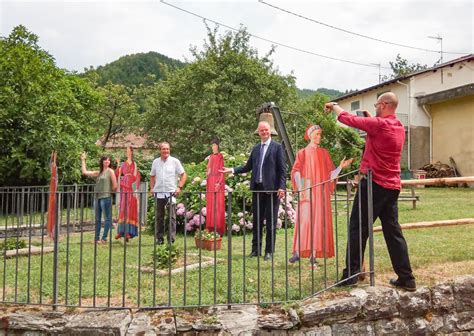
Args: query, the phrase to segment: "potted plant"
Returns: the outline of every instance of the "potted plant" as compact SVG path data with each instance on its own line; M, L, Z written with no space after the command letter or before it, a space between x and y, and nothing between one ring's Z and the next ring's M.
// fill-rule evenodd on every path
M222 245L222 238L217 232L205 230L201 230L197 229L194 236L195 240L196 247L199 248L205 249L210 251L214 250L218 250L221 249Z

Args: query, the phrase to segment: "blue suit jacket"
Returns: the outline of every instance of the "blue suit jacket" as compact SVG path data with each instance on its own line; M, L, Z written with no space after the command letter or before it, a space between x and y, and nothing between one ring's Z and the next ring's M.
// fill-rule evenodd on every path
M272 140L269 145L264 157L262 169L262 182L264 190L275 191L279 189L286 190L286 166L282 145ZM247 162L244 166L236 167L234 169L234 173L238 174L252 171L251 183L250 188L255 189L256 180L255 179L258 167L258 161L261 145L260 143L253 147L249 158Z

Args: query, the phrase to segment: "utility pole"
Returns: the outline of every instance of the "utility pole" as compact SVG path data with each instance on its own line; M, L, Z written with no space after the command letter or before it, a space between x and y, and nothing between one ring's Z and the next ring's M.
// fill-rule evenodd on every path
M442 64L443 62L443 39L439 34L436 36L428 36L428 38L435 39L440 43L440 55L439 64ZM443 70L442 67L440 72L441 74L441 82L443 85Z
M381 64L379 63L370 63L370 64L378 67L378 73L379 85L381 82Z

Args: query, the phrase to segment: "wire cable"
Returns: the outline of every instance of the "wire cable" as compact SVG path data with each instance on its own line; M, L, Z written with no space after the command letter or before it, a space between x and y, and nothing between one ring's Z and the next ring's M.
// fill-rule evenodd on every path
M364 63L333 57L317 53L296 47L258 36L247 31L247 34L252 37L258 39L289 49L308 54L319 57L337 61L358 65L363 66L374 68L378 68L378 65L368 63ZM174 8L178 10L199 18L203 20L204 22L208 21L220 26L227 28L234 31L240 31L238 29L200 15L177 6L167 2L164 0L160 0L160 2L166 5ZM382 67L380 68L391 70L391 67Z
M397 46L407 48L423 51L430 52L441 53L454 54L465 55L470 53L455 52L451 52L436 50L428 49L406 45L384 40L372 37L351 31L328 24L305 16L288 10L266 2L263 0L257 0L261 3L265 5L281 11L308 21L325 26L329 28L337 30L346 33L354 35L379 42Z

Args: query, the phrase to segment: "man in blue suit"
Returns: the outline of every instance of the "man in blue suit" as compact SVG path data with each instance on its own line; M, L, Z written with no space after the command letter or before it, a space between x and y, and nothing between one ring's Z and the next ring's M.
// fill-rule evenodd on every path
M270 260L274 254L276 226L279 204L279 199L284 197L286 186L286 167L283 149L281 145L271 139L270 126L268 122L263 121L258 123L258 133L261 140L260 144L255 145L246 164L243 166L232 168L224 168L222 172L227 173L231 172L235 174L240 174L252 171L252 175L250 188L253 192L252 200L253 226L252 252L250 257L255 257L261 255L261 251L263 228L263 222L266 221L266 239L264 260Z

